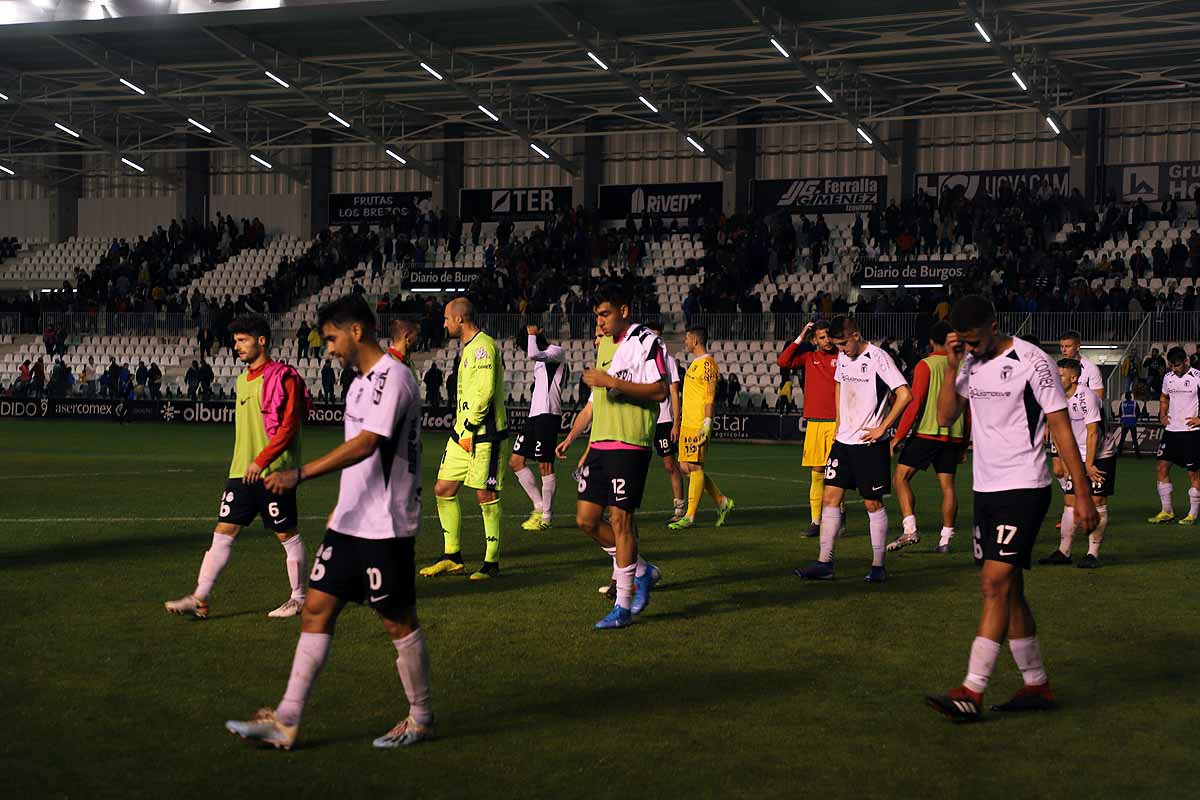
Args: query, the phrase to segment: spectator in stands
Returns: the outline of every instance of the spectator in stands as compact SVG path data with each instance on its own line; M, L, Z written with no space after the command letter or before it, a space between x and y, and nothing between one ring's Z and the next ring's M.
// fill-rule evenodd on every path
M210 358L214 339L212 331L206 326L203 326L198 329L197 339L199 350L202 357L206 358Z
M782 413L786 413L792 410L792 393L793 385L790 378L785 378L780 387L775 407L778 412Z
M354 371L348 367L344 367L340 377L341 387L341 400L344 403L349 390L354 378Z
M730 374L727 381L727 393L729 406L737 410L740 406L740 393L742 389L741 383L736 374Z
M478 247L481 234L482 226L480 218L477 215L473 220L470 230L470 233L473 246Z
M31 388L34 396L41 396L44 394L46 385L46 376L45 365L43 357L39 357L32 367L32 379Z
M1151 352L1143 362L1142 368L1151 391L1156 398L1160 393L1162 381L1166 368L1166 363L1158 348L1152 348Z
M310 328L307 341L309 358L320 359L322 348L322 337L320 332L316 325ZM298 354L302 355L306 351L301 350Z
M156 401L161 399L161 386L163 378L163 374L156 362L152 362L147 374L147 385L151 399Z
M196 400L199 383L199 365L197 361L193 360L191 365L185 373L185 383L187 390L189 400Z
M138 397L145 397L148 389L149 370L143 361L140 360L135 372L135 391Z
M1117 449L1117 456L1121 455L1127 437L1132 437L1136 457L1140 460L1141 454L1137 434L1137 405L1131 392L1126 392L1119 410L1120 414L1121 434Z
M30 392L32 384L32 369L30 360L26 359L20 366L17 380L14 388L16 396L26 397Z
M444 377L442 372L435 362L432 362L423 379L425 386L425 395L426 403L432 408L441 408L441 390Z
M197 376L198 378L200 394L205 400L211 399L212 393L212 384L215 377L211 365L203 359L201 359Z
M330 359L327 357L321 371L322 391L321 397L325 402L334 403L334 394L337 376Z
M307 321L302 321L296 333L297 353L297 357L304 357L309 349L309 334L311 329Z
M119 399L126 400L130 399L133 389L133 377L127 362L121 364L118 370L117 379L117 396Z
M94 358L89 356L87 364L84 366L80 376L81 389L86 397L93 398L96 396L96 391L97 371L94 362Z

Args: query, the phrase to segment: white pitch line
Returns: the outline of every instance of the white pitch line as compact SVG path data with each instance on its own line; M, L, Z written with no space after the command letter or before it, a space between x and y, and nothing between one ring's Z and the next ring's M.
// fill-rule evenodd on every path
M118 471L87 473L67 473L20 475L11 476L5 475L0 475L0 480L24 480L41 479L89 477L126 476L140 476L157 475L165 473L191 473L197 471L193 469L169 469L149 471Z

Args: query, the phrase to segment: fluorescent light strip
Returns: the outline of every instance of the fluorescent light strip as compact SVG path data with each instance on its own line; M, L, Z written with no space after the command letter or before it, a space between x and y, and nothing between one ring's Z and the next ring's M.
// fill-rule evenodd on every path
M829 103L834 103L833 99L820 84L815 86L816 91Z
M1120 349L1120 346L1116 345L1081 345L1079 349L1102 350L1113 350Z
M921 284L904 284L905 288L942 288L944 284L940 283L925 283Z
M698 152L703 153L705 152L705 148L691 136L687 135L685 137L688 143L695 148Z
M119 78L119 82L128 88L140 95L144 95L146 94L145 90L134 84L128 80L122 77L123 78Z
M139 172L145 172L145 168L140 165L125 157L120 158L123 163Z
M609 69L608 65L595 54L589 50L587 54L590 59L598 66L603 70L608 71Z
M250 154L250 158L266 168L267 169L271 169L273 168L271 164L262 158L257 155L252 153Z
M350 128L351 124L330 110L327 115L336 122L337 122L346 128Z
M974 21L974 26L982 38L986 43L991 43L992 40L990 36L979 21Z
M1056 135L1060 135L1061 132L1059 127L1051 116L1047 115L1045 118L1048 124L1053 131Z
M403 165L408 163L405 158L404 158L396 152L390 149L385 149L385 153L390 157L398 162Z
M858 287L861 289L895 289L899 288L899 284L865 284Z
M856 129L861 138L869 144L873 144L873 139L868 134L862 127L857 127Z
M444 80L443 76L433 68L424 62L419 62L420 67L433 77L440 81Z
M477 106L479 110L487 116L494 122L499 122L499 117L490 110L481 104Z
M0 171L10 176L15 176L15 172L11 169L3 165L0 165Z
M290 84L270 71L265 71L265 75L284 88L290 88Z
M7 101L9 101L10 97L2 92L0 92L0 100Z
M638 100L653 113L659 113L658 107L656 107L644 96L639 95Z
M1023 91L1028 91L1028 87L1019 74L1015 70L1010 73L1013 78L1019 86Z
M535 143L530 143L530 148L536 152L540 155L545 159L550 159L550 154Z
M73 130L58 122L55 122L53 126L60 130L77 139L80 138L80 133Z
M770 42L779 53L785 58L791 58L789 53L774 37L770 37Z
M212 134L212 129L200 122L190 117L186 119L190 124L208 134Z

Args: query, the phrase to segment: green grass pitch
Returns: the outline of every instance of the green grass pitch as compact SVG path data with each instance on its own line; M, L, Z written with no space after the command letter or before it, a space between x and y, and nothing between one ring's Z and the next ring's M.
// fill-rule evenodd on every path
M923 706L923 694L948 689L962 679L978 613L977 573L970 556L969 468L959 474L963 499L954 554L936 556L936 490L929 474L917 478L927 538L916 548L889 557L889 583L864 585L870 550L861 503L850 505L850 534L839 543L837 581L803 585L790 569L815 557L817 543L797 537L808 522L807 477L797 446L715 443L710 454L710 472L738 505L726 528L716 529L707 497L696 529L679 534L664 529L670 489L657 462L652 468L641 528L642 550L665 574L647 612L628 630L600 634L591 627L607 610L595 589L609 578L606 559L572 524L575 495L568 462L560 468L556 528L536 535L519 529L529 505L513 475L506 478L503 574L495 581L472 585L464 578L418 579L419 610L430 644L439 739L406 751L374 752L369 741L395 723L406 706L391 647L372 612L351 607L341 620L328 664L308 707L297 751L259 751L225 733L222 723L278 701L286 681L299 625L264 617L288 593L281 547L257 525L244 533L214 595L210 620L194 622L167 615L161 603L190 591L211 532L232 442L230 428L0 421L0 611L4 644L0 681L5 736L0 751L8 797L523 797L578 798L683 797L1165 797L1191 794L1200 722L1196 702L1199 529L1144 524L1157 507L1152 460L1122 459L1102 570L1035 567L1027 582L1060 711L956 727ZM337 482L332 476L303 486L299 505L310 559L335 498ZM472 499L464 496L464 550L472 567L482 559L482 524ZM1020 683L1008 649L1003 650L987 700L1004 700ZM428 501L417 557L426 564L442 550L432 503ZM340 430L308 430L303 445L310 458L340 440ZM425 438L424 467L428 499L444 438ZM1042 556L1056 544L1057 496L1036 550ZM1176 473L1176 509L1187 503L1183 475ZM893 538L899 531L899 510L888 500Z

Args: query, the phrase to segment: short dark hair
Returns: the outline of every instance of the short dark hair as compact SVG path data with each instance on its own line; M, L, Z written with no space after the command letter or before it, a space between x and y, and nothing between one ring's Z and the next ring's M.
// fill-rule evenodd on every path
M994 306L987 298L981 295L967 295L958 301L951 312L950 324L955 331L972 330L994 322L996 318Z
M367 303L362 297L355 295L347 295L326 304L318 310L317 325L322 330L327 323L340 328L356 323L360 325L365 333L373 337L376 330L376 317Z
M830 327L830 322L821 318L820 320L814 321L812 331L814 334L819 331L824 330L828 331Z
M686 333L695 335L699 340L701 345L707 345L708 339L708 335L707 328L702 325L695 325L687 328Z
M952 331L951 326L946 322L942 320L938 320L931 326L929 334L929 339L939 345L945 345L948 336Z
M1189 360L1187 354L1183 347L1179 346L1174 346L1169 349L1166 354L1166 358L1169 364L1174 364L1185 363Z
M271 327L266 318L256 314L247 314L235 318L229 323L228 331L230 335L246 334L256 338L265 337L269 345L271 341Z
M596 308L605 303L608 303L617 308L629 305L628 295L625 289L619 284L610 282L602 285L594 291L592 299L592 307Z
M1082 367L1081 363L1078 359L1064 358L1058 360L1057 365L1059 368L1066 369L1074 373L1077 377L1081 375Z
M833 318L829 324L829 335L833 338L838 339L845 338L859 330L857 323L852 317L845 315L840 315Z
M1059 340L1061 341L1066 340L1073 341L1081 344L1082 338L1079 332L1074 330L1069 330L1060 335Z

